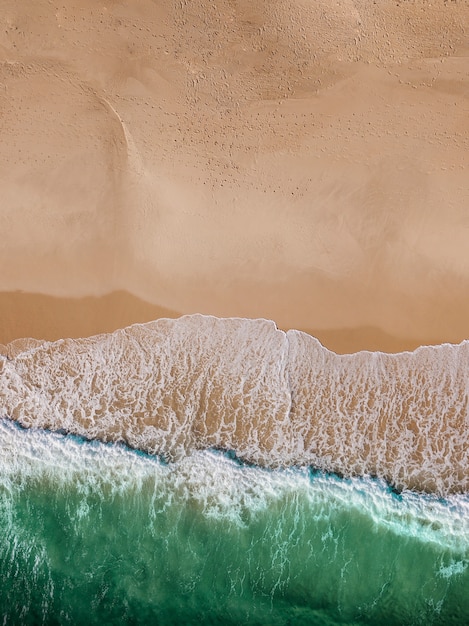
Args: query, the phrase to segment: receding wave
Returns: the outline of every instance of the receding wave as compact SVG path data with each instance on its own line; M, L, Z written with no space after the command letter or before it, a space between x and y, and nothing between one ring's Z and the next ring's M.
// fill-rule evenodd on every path
M3 415L19 422L22 426L64 431L107 442L120 442L174 462L197 450L212 448L234 450L239 458L267 467L308 466L343 475L371 475L383 478L397 487L433 491L441 495L469 491L469 420L468 407L469 343L418 348L415 352L394 354L364 352L340 356L327 350L315 338L298 331L281 332L268 320L222 319L197 315L173 320L164 319L89 338L45 343L10 358L0 357L0 407Z

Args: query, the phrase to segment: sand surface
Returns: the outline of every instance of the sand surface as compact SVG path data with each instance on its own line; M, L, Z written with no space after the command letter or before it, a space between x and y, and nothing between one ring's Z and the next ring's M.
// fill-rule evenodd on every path
M280 327L309 330L333 350L380 349L394 351L424 343L457 342L469 336L469 2L461 1L278 0L104 1L1 0L0 61L0 343L29 335L41 339L89 335L157 317L199 312L221 316L273 318Z

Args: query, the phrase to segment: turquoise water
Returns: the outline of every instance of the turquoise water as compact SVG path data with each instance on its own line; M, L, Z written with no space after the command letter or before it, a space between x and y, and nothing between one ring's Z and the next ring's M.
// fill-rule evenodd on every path
M4 419L0 423L0 613L5 624L305 624L322 625L345 624L469 624L469 497L459 495L443 500L433 496L394 492L383 482L367 478L345 479L304 469L270 470L241 464L232 456L214 451L197 452L171 465L120 446L93 442L39 430L24 430Z

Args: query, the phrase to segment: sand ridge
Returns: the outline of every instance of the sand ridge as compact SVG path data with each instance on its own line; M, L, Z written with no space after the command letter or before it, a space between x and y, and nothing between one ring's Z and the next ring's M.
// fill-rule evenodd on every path
M124 291L145 304L124 326L155 306L174 312L273 318L280 327L329 332L372 328L382 337L394 337L392 350L418 343L457 341L469 336L469 258L467 254L469 137L469 6L467 2L331 2L159 1L142 0L133 6L111 1L19 4L9 0L3 3L5 27L0 35L0 229L0 290L76 300ZM17 338L28 334L28 318L49 313L34 308L14 312ZM62 333L75 337L79 328L71 316ZM104 323L96 319L87 331L92 335ZM357 335L351 349L366 347Z

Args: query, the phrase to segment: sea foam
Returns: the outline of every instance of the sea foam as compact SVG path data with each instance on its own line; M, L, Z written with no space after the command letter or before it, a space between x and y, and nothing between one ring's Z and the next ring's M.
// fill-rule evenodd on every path
M173 320L161 320L86 339L67 339L34 347L10 360L0 358L0 411L24 426L64 431L107 442L120 442L171 461L182 459L196 450L215 448L233 450L240 459L266 467L310 466L343 475L372 475L385 479L398 488L433 491L440 495L469 491L469 425L468 402L469 343L420 348L411 353L390 354L365 352L340 356L324 348L317 339L298 331L281 332L268 320L224 319L195 315Z
M337 626L347 624L410 624L456 626L469 622L469 496L457 493L442 499L433 494L394 493L383 480L356 477L345 479L301 468L269 469L244 464L219 451L199 450L168 465L160 458L118 446L36 429L24 429L10 420L0 420L0 611L5 623L37 624L64 623L87 624L157 623L167 626L178 624L327 624Z

